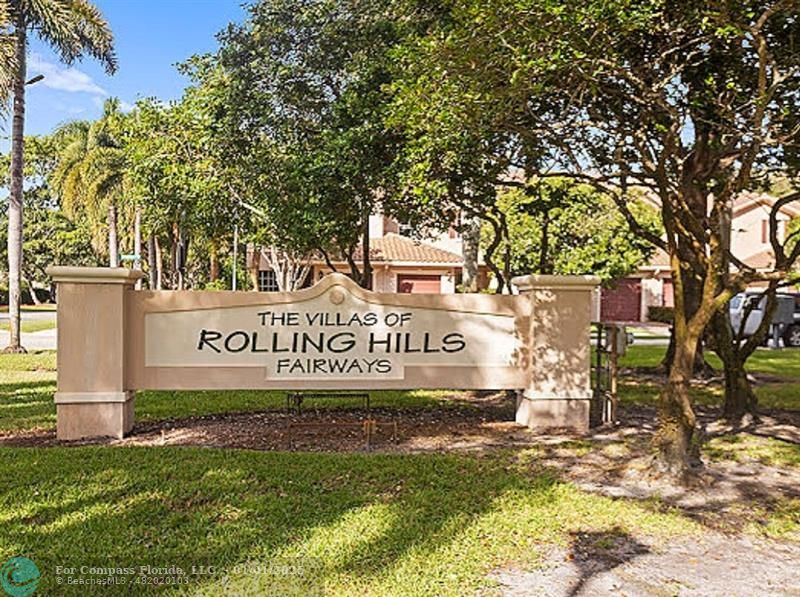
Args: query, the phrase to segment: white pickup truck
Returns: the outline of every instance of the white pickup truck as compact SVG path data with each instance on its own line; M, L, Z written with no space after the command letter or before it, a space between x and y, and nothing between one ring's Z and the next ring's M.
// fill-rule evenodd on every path
M748 308L751 309L744 324L743 335L749 336L755 333L762 320L766 299L757 291L750 291L736 295L729 304L731 322L734 332L738 333ZM773 324L778 326L779 333L787 347L800 347L800 294L786 293L779 293L778 298L778 306L773 317ZM772 329L769 336L772 337Z

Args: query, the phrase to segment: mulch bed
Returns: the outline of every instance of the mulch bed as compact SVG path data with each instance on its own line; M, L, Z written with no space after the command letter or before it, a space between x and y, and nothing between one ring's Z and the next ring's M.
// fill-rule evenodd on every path
M368 411L362 408L305 410L299 414L280 410L200 416L180 419L137 423L131 435L122 440L102 438L92 440L64 442L56 439L54 430L30 431L0 435L0 445L26 447L74 446L103 444L116 445L191 445L208 447L290 451L353 452L376 450L383 452L420 452L458 449L475 450L530 443L533 434L513 422L514 412L513 399L501 394L459 393L453 398L464 404L449 404L440 408L389 409L373 408ZM366 424L369 420L374 422L367 434Z

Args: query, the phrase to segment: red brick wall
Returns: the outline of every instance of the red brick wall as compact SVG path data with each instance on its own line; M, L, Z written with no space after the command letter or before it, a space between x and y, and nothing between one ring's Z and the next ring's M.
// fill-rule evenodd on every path
M612 287L602 289L601 298L601 320L606 321L618 321L622 322L633 321L640 321L641 311L641 284L640 279L626 278L616 282Z

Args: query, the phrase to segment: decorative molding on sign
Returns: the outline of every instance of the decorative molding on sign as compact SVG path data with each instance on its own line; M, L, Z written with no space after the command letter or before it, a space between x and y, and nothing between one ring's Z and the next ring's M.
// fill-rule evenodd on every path
M512 278L511 283L516 286L521 292L540 289L580 290L593 289L599 285L601 280L598 276L588 275L561 276L559 275L546 275L530 274L532 275L519 276Z
M369 304L403 308L410 308L514 317L526 314L520 308L521 302L526 302L526 298L515 295L455 294L450 295L378 293L362 288L349 277L339 273L330 273L310 287L291 292L245 292L223 291L208 292L186 291L139 291L135 294L141 302L144 313L195 311L218 309L231 309L250 306L276 306L309 302L329 292L337 292L330 300L335 305L340 305L350 296ZM341 300L337 304L332 300Z
M138 280L145 277L143 272L120 267L116 268L93 267L51 266L46 269L47 275L51 276L54 282L59 283L104 284L125 284L132 285Z
M54 398L55 404L72 404L95 403L123 403L133 399L133 392L56 392Z

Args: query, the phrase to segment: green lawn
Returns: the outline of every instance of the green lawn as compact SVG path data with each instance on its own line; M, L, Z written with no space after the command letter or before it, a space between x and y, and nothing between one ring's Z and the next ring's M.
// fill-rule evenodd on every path
M797 379L800 381L800 349L786 349L774 350L766 348L760 348L752 356L748 362L748 367L751 371ZM635 344L628 347L626 354L620 358L620 367L657 367L663 359L666 348L665 346L648 346ZM720 369L722 364L718 357L711 352L706 352L706 360L714 367Z
M679 536L699 536L704 532L701 523L656 499L640 500L611 499L586 493L537 464L541 449L496 452L485 455L412 455L284 453L178 447L98 447L48 448L0 448L0 562L16 554L32 558L43 574L38 594L83 595L98 592L84 586L66 584L70 573L57 574L57 567L181 567L183 574L150 574L149 581L160 578L189 583L176 586L133 585L141 575L116 575L127 584L102 587L103 594L119 595L158 591L168 594L288 594L461 595L492 588L486 574L502 566L535 567L551 544L568 546L577 534L594 533L595 547L613 546L615 537L632 535L666 541ZM52 427L54 419L55 353L0 355L0 430ZM284 407L283 392L142 392L137 399L137 417L147 419ZM755 444L732 457L736 439L721 438L710 445L711 458L745 458L798 465L797 446ZM748 532L793 538L800 527L797 502L780 503L747 528ZM431 406L447 404L437 392L375 392L375 405ZM579 456L603 448L583 439L565 444Z
M759 384L754 387L761 407L768 408L791 409L800 410L800 349L786 349L780 350L758 349L748 362L748 370L756 374L760 373L783 377L787 381ZM625 356L620 359L620 367L656 368L664 357L665 346L638 346L634 345L629 347ZM629 403L654 405L659 391L658 386L651 383L637 383L629 379L622 382L620 388L620 400ZM704 405L715 405L721 403L722 393L720 389L695 387L691 390L696 403ZM707 357L708 362L717 369L721 369L722 365L716 355L709 353Z
M212 595L229 594L306 594L443 595L469 595L485 583L485 574L502 565L535 566L546 543L566 544L573 533L599 533L598 541L631 532L665 538L700 532L697 524L675 513L658 513L650 501L639 504L589 495L506 455L483 458L434 455L409 456L300 454L178 448L94 448L62 449L2 449L5 472L0 478L0 560L21 553L35 561L42 572L41 594L82 595L89 593L85 587L57 585L56 566L179 566L186 571L203 566L217 568L215 574L188 576L192 584L177 592ZM272 573L248 574L235 570L224 580L225 568L247 563L263 567L278 563L299 565L310 571L306 584ZM113 587L109 594L130 594L130 588Z
M771 409L800 410L800 350L792 349L777 350L759 349L749 361L749 370L754 373L762 373L783 377L787 381L758 384L755 389L760 408ZM766 464L791 467L800 467L800 445L772 438L761 438L750 435L731 435L713 439L703 447L706 457L717 460L723 459L750 460ZM638 383L631 379L621 381L619 393L621 403L655 406L660 388L652 383ZM637 346L628 347L628 352L621 360L621 367L653 368L657 366L663 358L665 346ZM720 405L724 396L720 388L694 387L691 391L695 403L706 406ZM707 354L707 360L716 368L721 368L721 363L715 354ZM800 516L795 505L796 524L800 526Z
M21 306L21 311L24 312L47 311L57 311L57 305L53 303L44 303L40 305L25 305ZM8 305L0 305L0 312L8 312Z
M56 322L49 320L23 320L21 323L21 329L22 333L30 333L53 329L56 327ZM8 321L2 321L0 324L0 330L8 331L10 329L10 325Z

